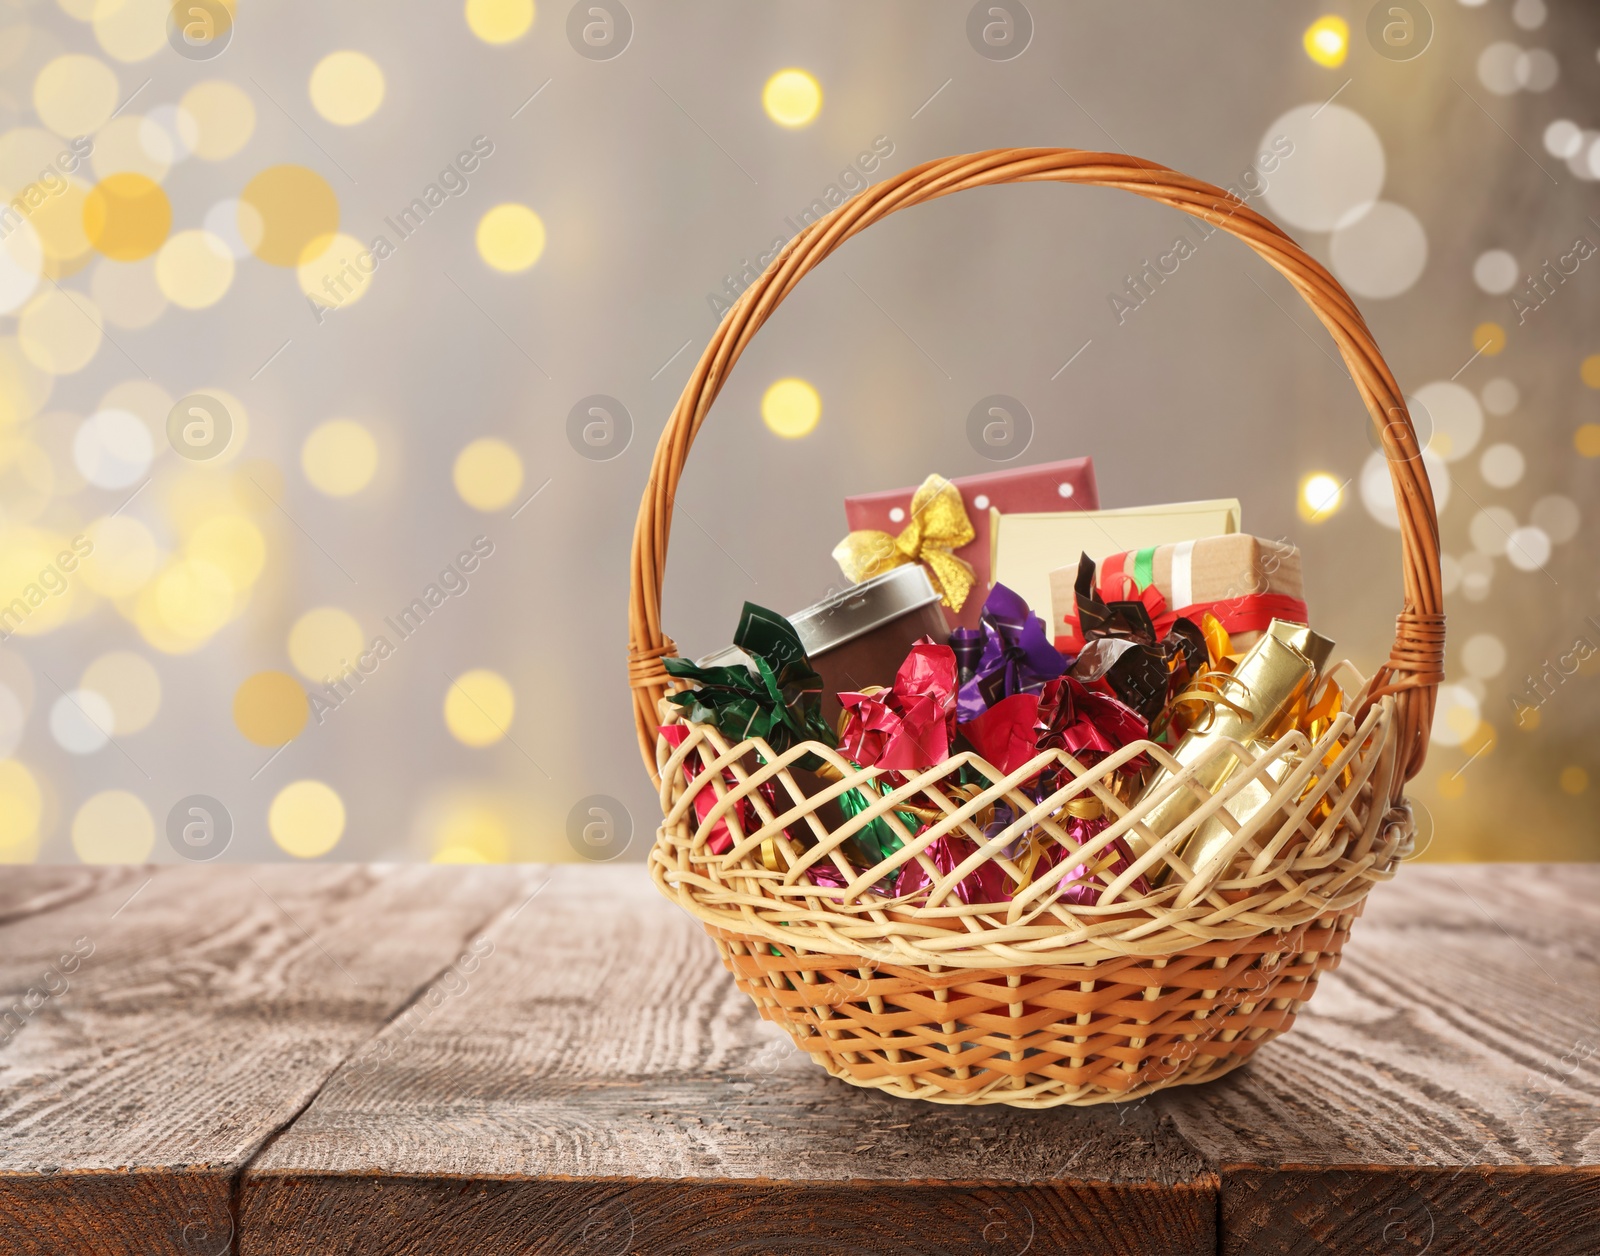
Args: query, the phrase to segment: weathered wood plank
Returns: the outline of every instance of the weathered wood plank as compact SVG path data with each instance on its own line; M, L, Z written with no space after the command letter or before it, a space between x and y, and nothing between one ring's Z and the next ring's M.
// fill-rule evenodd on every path
M1291 1033L1262 1051L1249 1067L1209 1086L1170 1093L1151 1101L1216 1168L1222 1180L1223 1251L1230 1253L1464 1252L1589 1253L1600 1251L1600 991L1600 868L1418 865L1377 889L1336 973L1327 978Z
M120 883L0 928L0 1004L28 1003L0 1051L0 1228L6 1252L213 1256L232 1238L233 1192L240 1168L311 1099L328 1076L468 944L475 931L513 899L518 877L503 870L378 869L318 866L259 868L165 868L144 870L149 882L135 895Z
M8 868L0 879L0 927L43 912L47 912L118 885L126 885L131 892L151 874L148 869L120 866L63 865L20 868Z
M563 867L536 901L485 931L493 949L426 1015L402 1017L336 1076L300 1118L247 1170L240 1190L241 1256L328 1250L374 1253L772 1251L1214 1252L1215 1180L1154 1111L966 1109L898 1101L829 1079L734 990L708 939L633 868Z

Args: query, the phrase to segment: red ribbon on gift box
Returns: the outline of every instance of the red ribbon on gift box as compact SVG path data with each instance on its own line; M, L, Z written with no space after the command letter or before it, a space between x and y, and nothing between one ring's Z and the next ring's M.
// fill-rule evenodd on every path
M1184 618L1198 624L1204 614L1209 613L1231 634L1266 630L1274 618L1304 623L1309 619L1305 600L1283 594L1266 592L1252 593L1168 610L1164 597L1153 583L1140 587L1127 565L1137 556L1133 553L1122 553L1107 558L1098 570L1097 591L1104 601L1138 601L1144 604L1154 625L1158 640L1164 638L1177 619ZM1055 636L1054 645L1064 654L1077 655L1086 645L1075 614L1065 620L1066 632Z

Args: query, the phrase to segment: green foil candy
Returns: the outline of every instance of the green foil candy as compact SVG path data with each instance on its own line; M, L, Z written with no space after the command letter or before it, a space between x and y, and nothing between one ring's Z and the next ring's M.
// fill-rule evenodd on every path
M757 671L739 665L703 667L685 658L663 658L663 667L672 677L696 682L697 688L669 696L691 722L710 724L735 741L761 737L779 754L801 741L814 740L834 747L838 740L821 716L822 679L813 669L797 634L785 617L747 601L733 642L750 657ZM797 762L799 767L813 771L823 761L811 753Z

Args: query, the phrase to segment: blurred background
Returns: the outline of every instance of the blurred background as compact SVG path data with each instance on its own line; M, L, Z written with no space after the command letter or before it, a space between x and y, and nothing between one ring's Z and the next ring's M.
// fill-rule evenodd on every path
M1351 289L1412 402L1440 508L1451 647L1430 759L1414 786L1428 859L1600 858L1600 609L1594 546L1600 479L1600 8L1539 0L1228 3L694 3L485 0L399 7L351 0L5 0L0 13L0 667L0 861L643 859L660 812L636 752L625 673L628 540L656 437L722 312L800 224L870 182L934 157L998 146L1056 145L1129 152L1231 188L1281 224ZM979 398L1010 397L1028 418L1009 465L1091 454L1106 507L1237 495L1247 530L1302 546L1313 622L1368 674L1386 657L1401 588L1392 494L1369 422L1326 334L1276 273L1224 234L1205 240L1185 216L1116 192L1037 185L976 191L896 216L848 245L800 286L739 363L691 459L674 522L664 624L690 655L726 645L744 599L792 612L834 584L845 495L996 468L966 429ZM1136 280L1183 236L1193 249L1157 282ZM612 827L598 847L580 832L599 805Z

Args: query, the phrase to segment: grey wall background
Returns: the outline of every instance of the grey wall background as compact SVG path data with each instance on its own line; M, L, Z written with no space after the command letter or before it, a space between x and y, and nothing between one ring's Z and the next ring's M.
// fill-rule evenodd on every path
M1508 380L1518 400L1445 468L1453 718L1414 789L1436 824L1430 858L1593 858L1598 855L1594 671L1571 654L1580 638L1598 643L1594 548L1600 464L1578 451L1600 408L1582 363L1600 350L1599 259L1587 261L1522 325L1512 305L1524 274L1600 235L1600 197L1587 154L1600 126L1600 12L1586 4L1428 1L1432 43L1410 61L1382 57L1364 35L1367 5L1032 3L1032 42L1010 61L978 55L963 3L628 3L632 42L611 60L586 60L567 38L567 7L544 3L528 35L499 47L473 37L458 5L242 3L226 51L203 61L162 48L132 63L108 55L90 24L51 4L5 4L3 127L39 128L30 96L37 71L63 52L98 56L146 116L206 78L237 83L255 103L254 135L228 160L177 162L162 181L180 231L277 162L317 170L339 197L341 230L367 241L477 135L495 146L469 186L382 264L362 299L317 321L292 272L245 256L219 302L119 330L7 434L50 459L48 499L7 477L6 526L75 534L118 507L130 491L95 488L73 470L73 434L114 386L145 376L169 398L222 388L248 410L248 437L227 465L194 464L172 453L156 414L150 484L125 508L168 548L181 544L172 504L197 477L260 476L282 508L237 491L268 545L265 567L240 611L193 653L163 653L106 599L78 590L69 623L0 645L0 678L17 698L11 751L43 798L33 836L12 836L8 857L72 861L78 809L107 789L132 792L150 813L155 861L177 860L164 826L176 801L200 793L224 804L235 827L225 860L282 858L266 823L271 800L291 781L323 780L342 798L348 822L329 859L429 859L464 817L503 832L511 859L575 858L566 823L579 798L607 794L632 814L631 859L644 856L656 807L634 747L625 674L628 540L654 441L716 320L707 299L880 136L893 141L888 172L953 152L1019 144L1121 149L1223 185L1237 179L1288 111L1333 100L1371 125L1385 158L1381 198L1413 213L1426 234L1426 267L1399 296L1358 299L1406 390L1454 378L1475 397ZM1385 657L1400 596L1397 536L1362 503L1366 416L1319 326L1278 276L1235 241L1209 240L1122 325L1107 299L1185 225L1174 212L1111 192L1031 185L969 193L897 217L850 244L799 289L742 360L692 458L674 527L665 613L669 632L690 653L724 644L745 598L791 611L832 583L845 494L985 469L964 431L972 403L995 392L1022 400L1037 424L1027 461L1092 454L1107 507L1237 494L1250 530L1301 544L1317 623L1368 673ZM495 543L467 593L446 603L345 705L273 753L240 735L231 711L240 683L265 669L290 673L286 634L308 608L341 606L371 634L478 534ZM79 755L51 735L50 710L93 658L115 648L145 655L161 677L161 709L149 726ZM305 435L335 415L360 419L379 439L379 471L368 489L342 500L318 494L299 469ZM328 124L308 101L307 76L329 51L365 52L387 80L381 108L354 127ZM450 676L494 669L516 693L510 736L482 749L460 744L441 718ZM486 514L463 503L450 479L458 450L483 435L512 444L527 472L516 503ZM473 246L480 216L508 200L534 209L549 237L538 264L515 275L492 271ZM626 451L604 462L583 458L566 435L569 409L593 393L621 400L635 428ZM811 381L824 405L812 435L784 442L761 424L762 391L787 375ZM789 65L815 75L825 99L812 125L786 131L762 112L762 84ZM1491 507L1561 537L1530 571L1504 557ZM1349 60L1332 69L1307 58L1301 34L1324 11L1351 21ZM1313 525L1296 511L1299 480L1315 470L1349 481L1342 508ZM1566 656L1571 668L1524 731L1512 716L1523 678ZM1519 482L1497 488L1480 462L1493 444L1514 444L1526 464ZM1486 292L1473 268L1492 249L1516 259L1513 290ZM1536 90L1492 90L1517 63L1497 42L1553 56L1521 65ZM1504 345L1469 362L1484 323L1504 329ZM90 294L98 257L58 284ZM1330 234L1289 228L1327 263ZM1570 162L1564 132L1545 134L1561 118L1583 136ZM1335 152L1318 187L1347 178Z

